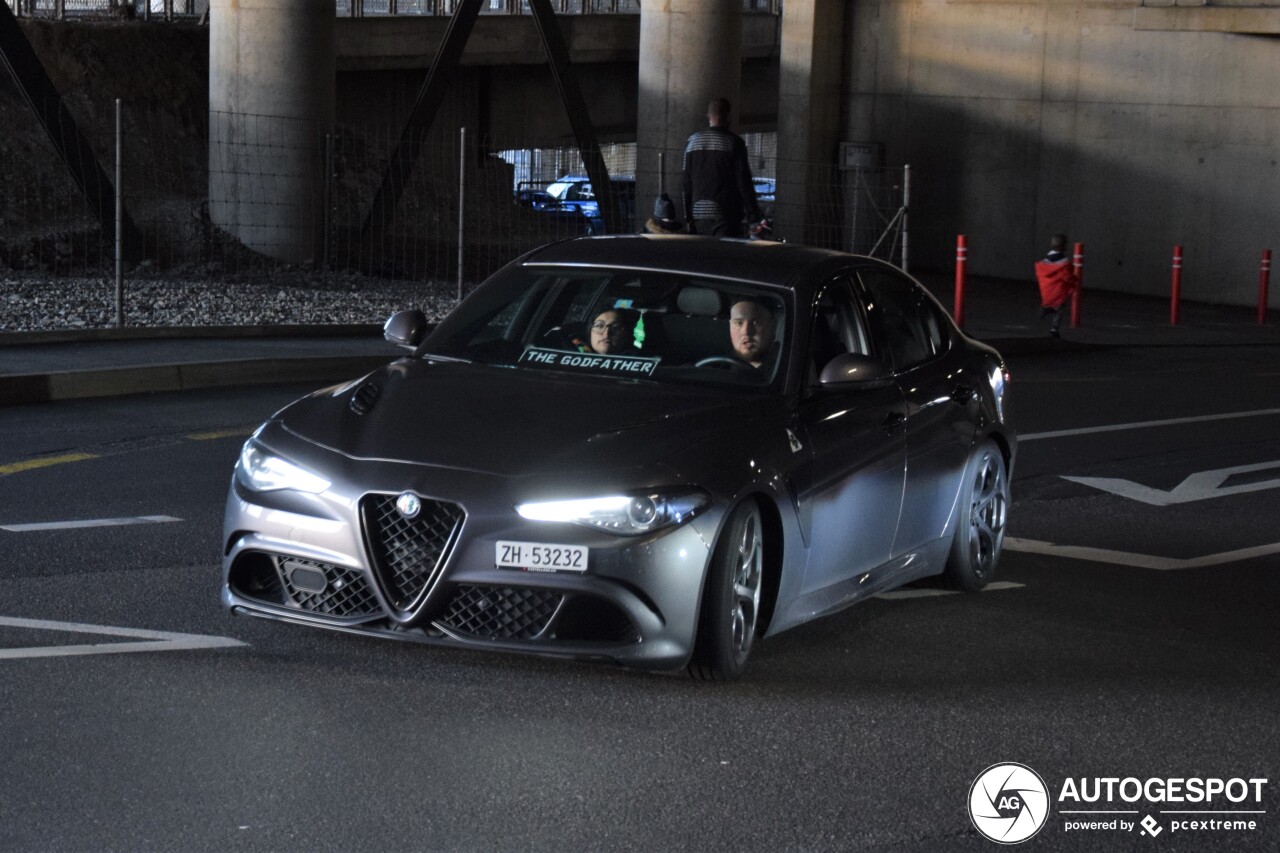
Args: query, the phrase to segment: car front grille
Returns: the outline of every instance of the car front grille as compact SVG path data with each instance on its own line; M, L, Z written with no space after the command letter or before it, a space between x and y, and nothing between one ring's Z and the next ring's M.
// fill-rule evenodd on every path
M458 637L488 640L525 640L538 638L544 634L561 605L565 595L554 591L526 588L510 588L491 586L462 585L457 588L444 613L434 623L437 628Z
M305 611L342 618L372 615L381 611L364 573L344 567L291 557L275 557L274 562L284 591L290 602Z
M390 604L399 611L408 611L435 582L466 515L456 504L420 498L420 509L414 517L408 519L396 507L397 495L368 495L361 502L365 533L378 579Z

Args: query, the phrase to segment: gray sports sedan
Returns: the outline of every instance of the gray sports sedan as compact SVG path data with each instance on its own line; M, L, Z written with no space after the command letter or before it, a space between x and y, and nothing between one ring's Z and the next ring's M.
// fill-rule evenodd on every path
M238 613L353 633L473 648L565 656L721 679L738 677L759 639L932 574L963 590L979 590L992 579L1003 544L1016 437L1006 418L1007 368L997 351L965 336L913 278L875 259L784 244L678 236L583 238L536 249L493 275L432 330L417 310L390 317L384 334L407 354L365 377L311 394L272 416L245 444L234 473L225 516L222 602Z

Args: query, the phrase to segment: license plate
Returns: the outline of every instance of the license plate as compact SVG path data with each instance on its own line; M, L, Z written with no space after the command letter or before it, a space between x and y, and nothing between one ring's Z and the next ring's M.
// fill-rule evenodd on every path
M529 542L499 541L496 545L496 566L501 567L518 568L534 571L564 571L585 572L587 567L588 547Z

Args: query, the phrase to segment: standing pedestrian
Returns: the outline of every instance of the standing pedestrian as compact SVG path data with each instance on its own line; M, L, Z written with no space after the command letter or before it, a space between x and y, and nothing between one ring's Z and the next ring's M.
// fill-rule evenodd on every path
M1055 338L1059 337L1063 310L1079 287L1079 280L1070 258L1066 253L1067 237L1063 234L1055 234L1051 237L1049 251L1043 259L1036 262L1035 268L1042 304L1041 317L1049 319L1049 334Z
M741 138L729 130L730 102L723 98L715 98L709 103L707 112L708 128L696 132L689 137L683 157L683 204L685 220L694 234L739 238L745 236L743 221L749 215L754 223L762 218L755 194L746 146Z

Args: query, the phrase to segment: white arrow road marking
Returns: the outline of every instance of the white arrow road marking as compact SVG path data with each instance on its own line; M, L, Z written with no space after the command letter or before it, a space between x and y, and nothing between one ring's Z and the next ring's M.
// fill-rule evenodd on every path
M9 627L134 638L140 642L112 642L88 645L69 645L0 649L0 660L44 657L73 656L158 651L175 651L237 647L247 645L232 638L213 636L163 632L147 630L8 617L0 617L0 627Z
M933 588L912 588L895 590L879 594L873 597L890 600L922 598L963 594L959 591ZM1022 588L1024 584L1009 582L994 582L984 587L983 592Z
M1184 559L1156 556L1079 546L1058 545L1041 541L1006 537L1004 546L1007 550L1038 554L1163 571L1192 569L1240 561L1280 553L1280 543L1275 543L1193 558Z
M182 519L164 515L150 516L96 519L72 521L0 525L0 530L12 532L25 532L102 527L154 523L165 523L182 521Z
M1064 479L1124 497L1156 506L1166 506L1265 490L1280 487L1280 478L1271 479L1224 488L1222 484L1231 475L1276 469L1280 469L1280 460L1201 472L1190 475L1181 483L1170 491L1152 488L1127 480L1115 478L1092 478L1063 476Z
M1019 443L1030 441L1116 431L1204 422L1257 416L1280 415L1280 409L1265 409L1253 411L1139 422L1026 434L1018 437Z

